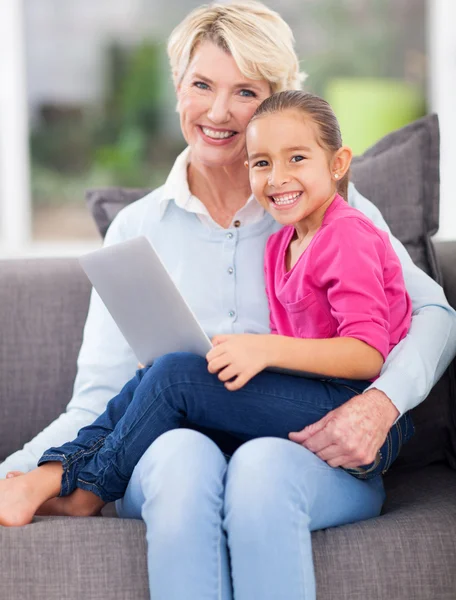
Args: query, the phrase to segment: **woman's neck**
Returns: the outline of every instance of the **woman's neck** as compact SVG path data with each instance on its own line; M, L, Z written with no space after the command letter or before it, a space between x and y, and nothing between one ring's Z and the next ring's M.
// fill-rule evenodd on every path
M229 227L236 212L245 205L251 193L247 170L242 161L223 167L211 167L191 160L188 169L188 182L191 192L204 204L212 218L223 227Z

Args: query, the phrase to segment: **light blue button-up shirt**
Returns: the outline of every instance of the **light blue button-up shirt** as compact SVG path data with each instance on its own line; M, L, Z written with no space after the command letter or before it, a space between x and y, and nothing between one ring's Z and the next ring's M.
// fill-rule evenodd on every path
M269 316L263 276L263 253L267 238L278 226L269 214L248 202L234 217L232 227L224 229L213 222L197 199L191 199L186 178L186 155L179 157L165 185L122 210L111 225L105 240L105 245L114 244L143 234L153 243L178 287L210 337L218 333L269 332ZM409 334L390 353L374 386L386 394L402 414L420 403L447 367L456 352L456 313L448 304L441 287L415 266L400 242L391 236L391 240L402 264L406 286L413 303L412 325ZM98 296L93 291L79 358L73 396L65 412L21 450L9 457L0 467L0 477L4 477L9 470L31 470L45 450L74 438L80 428L89 424L104 411L107 403L133 375L137 367L137 360ZM363 212L380 228L389 231L378 209L350 185L349 203ZM234 227L234 221L240 221L240 226Z

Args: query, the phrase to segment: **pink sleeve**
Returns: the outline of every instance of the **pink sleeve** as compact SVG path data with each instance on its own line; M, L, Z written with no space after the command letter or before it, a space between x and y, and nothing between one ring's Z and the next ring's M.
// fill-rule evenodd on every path
M344 218L335 221L325 227L312 249L311 266L317 285L326 290L332 316L338 323L337 334L341 337L350 337L358 339L377 349L386 360L389 350L390 341L389 326L390 316L389 305L384 290L383 267L386 254L385 244L378 232L362 220L354 218Z
M269 325L271 334L277 334L277 328L274 321L272 305L271 300L271 286L270 275L268 269L268 264L270 261L270 250L269 252L270 244L270 237L266 244L264 259L264 270L265 288L268 301L269 313Z

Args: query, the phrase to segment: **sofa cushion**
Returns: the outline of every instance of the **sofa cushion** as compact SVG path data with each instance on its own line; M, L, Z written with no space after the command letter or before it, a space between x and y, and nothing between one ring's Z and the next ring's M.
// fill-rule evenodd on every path
M406 473L399 469L385 478L387 501L382 515L378 518L346 526L316 532L312 534L313 550L316 567L318 598L323 600L405 600L454 600L456 587L456 571L454 567L456 552L456 473L443 466L438 465Z
M439 223L439 130L437 115L429 115L385 136L361 156L355 157L352 163L352 179L358 190L378 207L393 233L405 246L416 264L435 279L440 281L440 275L434 251L430 243L430 237L437 232Z
M364 522L313 532L312 539L319 600L455 600L456 572L454 565L456 550L456 473L444 467L436 466L404 475L397 473L386 478L388 499L382 516ZM143 521L111 518L43 518L36 518L32 524L21 528L0 528L0 559L2 566L2 597L32 600L78 600L82 599L148 600L145 528Z

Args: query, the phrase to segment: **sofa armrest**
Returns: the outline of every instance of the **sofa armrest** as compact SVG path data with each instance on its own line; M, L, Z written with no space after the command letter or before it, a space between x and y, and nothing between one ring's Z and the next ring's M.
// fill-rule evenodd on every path
M452 307L456 309L456 241L440 241L434 243L439 264L443 277L443 286L448 300Z

